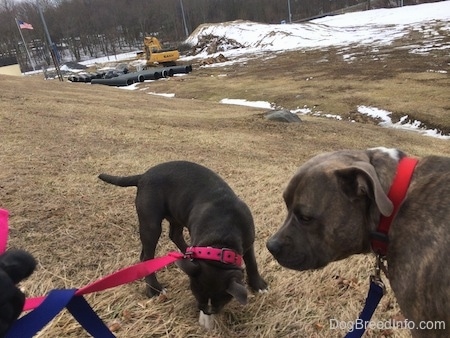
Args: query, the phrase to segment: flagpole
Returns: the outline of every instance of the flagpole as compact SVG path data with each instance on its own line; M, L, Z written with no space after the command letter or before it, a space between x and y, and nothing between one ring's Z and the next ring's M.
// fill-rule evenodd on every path
M15 21L19 31L21 37L26 50L26 52L27 54L33 69L34 72L35 70L35 68L34 63L29 52L27 45L25 41L19 24L17 18L15 18Z

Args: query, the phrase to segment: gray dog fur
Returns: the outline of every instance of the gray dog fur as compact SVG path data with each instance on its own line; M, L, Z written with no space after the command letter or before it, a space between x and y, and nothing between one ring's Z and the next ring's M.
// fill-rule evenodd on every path
M333 261L341 260L353 254L370 253L370 233L376 229L381 214L390 215L393 205L386 196L394 177L399 159L407 155L398 150L379 147L366 150L346 150L322 154L312 158L299 168L288 184L283 195L288 211L287 217L280 229L268 240L267 247L282 266L296 270L318 269ZM445 329L435 330L412 330L413 337L448 337L450 321L450 236L450 158L431 156L421 158L415 170L405 199L391 225L387 257L389 280L404 316L418 325L420 321L445 321Z
M104 181L121 187L137 186L136 207L139 223L139 229L142 246L141 261L154 258L156 246L162 230L161 225L164 218L170 222L169 236L183 254L188 246L183 235L183 227L188 227L192 246L209 246L217 248L229 248L243 256L249 285L255 291L267 290L267 284L259 274L253 246L255 235L253 219L248 206L237 196L223 179L206 167L188 161L173 161L156 165L141 175L121 177L102 174L98 177ZM247 291L243 283L243 270L237 267L210 261L192 261L185 259L178 264L190 277L191 288L202 314L217 314L233 297L243 304L247 302ZM150 297L158 294L164 290L154 274L146 277L147 294ZM200 318L201 325L209 328L210 324L204 324Z

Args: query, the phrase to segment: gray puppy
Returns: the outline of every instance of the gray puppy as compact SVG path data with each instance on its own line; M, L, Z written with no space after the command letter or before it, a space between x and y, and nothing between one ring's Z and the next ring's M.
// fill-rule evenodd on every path
M154 258L156 246L162 230L161 225L164 218L170 222L169 237L184 254L188 247L183 235L183 227L188 228L192 247L195 254L204 255L211 251L217 252L221 255L227 254L237 258L238 263L198 259L185 259L178 264L190 277L191 290L196 298L200 312L200 324L211 329L214 325L212 314L218 313L233 297L243 304L247 302L247 290L243 283L244 274L239 262L242 255L245 265L249 286L255 291L267 290L267 285L258 272L253 245L255 237L254 222L248 206L238 197L224 180L211 170L195 163L184 161L173 161L157 165L141 175L121 177L102 174L98 177L104 181L121 187L137 186L136 207L139 223L139 229L142 246L141 259L143 261ZM147 294L150 297L162 292L163 288L154 274L146 276Z
M371 233L375 231L381 216L390 216L393 206L387 195L396 171L399 160L407 155L396 149L374 148L363 151L357 150L340 151L322 154L312 158L299 168L288 184L283 195L288 213L284 225L267 241L267 248L282 266L296 270L317 269L354 254L371 252ZM390 227L386 259L390 283L403 314L417 326L424 321L440 321L441 328L425 330L411 330L414 337L448 337L448 327L450 323L450 266L448 262L450 255L450 158L430 156L421 158L415 169L406 197Z

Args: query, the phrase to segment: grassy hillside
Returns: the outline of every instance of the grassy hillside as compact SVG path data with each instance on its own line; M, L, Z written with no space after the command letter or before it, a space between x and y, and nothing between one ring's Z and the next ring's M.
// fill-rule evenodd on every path
M355 115L357 105L370 105L389 110L398 116L405 114L450 133L448 89L449 75L427 71L445 66L446 56L429 57L398 52L387 54L383 60L376 60L364 50L354 50L361 55L355 63L346 63L331 50L321 52L289 53L254 60L224 68L200 68L196 64L191 74L139 85L138 90L130 91L106 86L44 80L40 76L24 77L0 76L0 120L2 140L0 144L0 206L10 211L10 246L28 249L39 261L38 270L22 285L30 296L40 296L55 288L81 287L101 277L138 261L140 250L134 201L135 189L114 187L97 180L97 174L104 172L119 175L141 173L151 166L168 160L183 159L203 164L220 174L249 206L255 219L257 236L255 247L261 273L270 285L270 293L251 296L245 308L233 300L219 317L217 330L208 333L197 324L198 315L186 276L173 265L159 273L159 279L167 288L167 296L148 300L144 295L144 283L140 281L87 297L88 301L119 337L342 337L347 330L330 330L330 320L354 321L362 308L372 270L373 256L357 256L332 264L320 271L294 272L280 267L265 248L265 242L285 219L282 191L298 166L312 156L321 152L346 148L397 147L413 156L438 155L450 156L449 141L377 126L375 122ZM325 112L343 115L343 121L304 115L299 125L265 121L262 109L218 104L221 98L233 98L268 101L289 109L306 106ZM38 336L45 337L88 337L68 313L62 313ZM375 321L399 318L399 309L390 290L373 317ZM409 337L408 330L371 330L368 336ZM165 226L157 251L159 256L174 249ZM175 98L156 97L149 92L176 93ZM352 123L347 117L361 121Z

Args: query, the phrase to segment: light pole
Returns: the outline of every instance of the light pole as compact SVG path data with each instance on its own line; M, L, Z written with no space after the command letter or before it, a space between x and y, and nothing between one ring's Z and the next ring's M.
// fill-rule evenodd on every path
M180 0L180 4L181 8L183 21L186 37L186 39L189 35L189 33L187 27L185 15L184 8L182 0Z
M54 45L52 41L45 21L42 10L40 6L39 0L36 1L36 2L40 15L43 25L48 41L49 47L53 62L54 63L57 74L60 81L63 81L63 77L60 70L59 63L56 53L54 49Z
M289 23L292 23L292 16L291 11L290 0L288 0L288 11L289 19Z

